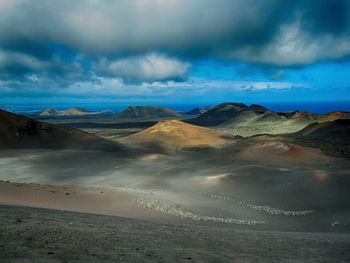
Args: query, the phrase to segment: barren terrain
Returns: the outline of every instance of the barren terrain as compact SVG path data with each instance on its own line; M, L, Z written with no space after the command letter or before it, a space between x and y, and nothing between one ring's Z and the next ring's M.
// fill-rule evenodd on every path
M261 135L255 133L254 121L245 127L254 135L249 137L233 136L238 126L233 125L230 133L223 133L218 125L214 129L191 124L192 119L176 120L140 119L133 121L125 119L114 120L115 116L87 119L54 118L48 121L53 123L70 121L70 126L84 127L85 131L48 124L3 112L6 126L1 130L7 137L5 147L0 152L0 202L11 206L1 206L2 213L1 226L6 228L0 236L3 260L25 262L34 259L53 262L85 260L106 261L125 260L129 262L172 262L176 261L211 262L225 261L250 262L347 262L350 256L346 248L349 244L350 222L350 163L347 155L349 124L347 119L319 122L305 123L306 127L294 133L270 134ZM233 114L237 121L236 111L239 110L239 122L242 123L241 108L246 109L242 104L224 105L204 113L197 118L202 121L207 114ZM258 104L247 109L257 111L264 110ZM293 118L304 118L307 114L295 114ZM76 211L90 214L77 214L59 211ZM267 119L279 126L281 120ZM39 207L44 209L26 208L12 205ZM26 142L26 147L20 148L21 142ZM101 245L92 247L93 241ZM84 145L79 142L84 137ZM286 114L287 121L292 119Z

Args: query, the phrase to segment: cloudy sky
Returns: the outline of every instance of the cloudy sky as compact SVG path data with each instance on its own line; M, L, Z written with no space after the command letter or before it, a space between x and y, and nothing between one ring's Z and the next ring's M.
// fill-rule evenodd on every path
M210 105L226 101L258 102L309 101L350 101L350 1L346 0L143 0L59 0L0 0L0 106L29 105L107 105L158 105L189 104Z

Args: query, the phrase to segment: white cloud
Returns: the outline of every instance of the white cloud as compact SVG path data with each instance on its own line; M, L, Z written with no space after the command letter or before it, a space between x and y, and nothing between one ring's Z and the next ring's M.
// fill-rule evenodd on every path
M182 81L186 79L191 67L191 63L184 63L176 59L171 58L155 53L151 53L144 56L129 57L111 61L106 60L108 59L103 59L96 63L93 63L92 67L98 74L107 75L115 77L119 77L127 81L132 81L149 82L169 80L180 80Z

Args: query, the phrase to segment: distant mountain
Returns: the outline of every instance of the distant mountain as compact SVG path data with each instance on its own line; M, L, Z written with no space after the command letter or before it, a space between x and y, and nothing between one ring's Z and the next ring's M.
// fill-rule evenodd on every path
M337 111L324 114L318 114L310 113L306 111L294 111L290 112L280 112L279 115L284 116L289 119L300 119L316 121L320 122L331 121L339 119L350 119L350 114L349 112Z
M276 122L291 120L298 121L299 124L304 124L302 128L311 122L320 121L320 122L344 118L350 118L350 113L342 112L339 111L326 114L314 114L304 111L280 112L274 112L261 105L253 104L248 107L248 106L242 103L223 103L214 107L197 117L189 120L187 122L198 125L205 126L224 126L228 127L240 123L246 125L241 121L258 122Z
M74 108L70 108L64 111L63 112L68 115L82 115L94 113L92 112L80 107L72 107Z
M316 114L310 113L306 111L302 111L298 110L299 111L283 112L279 113L280 115L285 117L288 119L299 119L310 120L317 121L315 120L319 120L324 116L321 114Z
M96 112L90 111L80 107L75 107L65 110L61 110L63 111L52 109L54 108L48 108L43 111L38 115L41 117L50 117L69 116L81 116L88 115L107 114L112 114L113 112L109 110L107 110L100 112Z
M261 115L252 110L244 110L246 111L242 111L237 114L232 118L230 118L226 121L219 125L221 127L230 127L230 126L239 124L244 123L248 123L256 120L256 119Z
M281 134L294 132L299 130L303 128L311 122L311 120L299 119L290 119L276 112L269 111L261 112L263 111L246 110L235 114L235 116L227 120L221 124L215 127L216 129L230 133L235 135L239 135L245 137L260 134Z
M193 124L205 126L215 126L221 124L229 119L239 115L237 114L243 111L250 110L248 106L242 103L223 103L218 105L217 105L212 108L206 112L197 117L197 118L189 120L188 122Z
M94 112L91 112L83 108L78 107L74 107L66 110L62 110L62 111L51 108L46 109L39 114L39 116L60 116L77 115L82 115L91 114Z
M249 106L249 109L255 111L260 111L262 112L269 111L266 107L256 104L253 104Z
M199 115L204 113L211 109L213 107L208 107L210 106L203 108L195 108L185 113L188 115Z
M39 116L58 116L60 113L61 112L52 108L48 108L46 109L39 114Z
M245 110L235 114L234 116L218 126L223 127L230 127L238 125L240 126L243 125L252 125L271 122L277 122L284 121L287 119L284 117L279 115L278 113L270 111L264 111L264 112L252 110Z
M0 148L4 149L11 148L57 148L102 149L109 148L113 150L120 150L124 148L123 146L108 141L96 136L73 128L36 121L27 117L0 110Z
M238 138L236 137L210 129L189 124L176 120L161 121L149 128L135 134L118 139L119 142L134 144L157 144L168 149L179 149L185 147L216 146Z
M117 114L116 116L120 118L155 118L170 117L174 117L178 118L183 116L182 114L167 108L162 107L146 106L130 106L125 109Z
M332 121L340 119L350 119L350 112L338 111L334 111L336 112L331 112L326 114L325 117L326 117L326 121Z

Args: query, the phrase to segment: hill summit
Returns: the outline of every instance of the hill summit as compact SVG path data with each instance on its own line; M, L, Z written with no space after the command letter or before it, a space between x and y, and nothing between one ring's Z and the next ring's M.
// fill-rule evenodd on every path
M210 129L193 125L177 120L169 120L167 121L162 121L149 128L135 134L119 139L121 142L133 144L139 144L156 143L166 148L173 149L178 149L184 147L209 146L214 146L226 143L227 142L236 138L235 136L230 135Z
M54 108L48 108L40 113L39 116L64 116L77 115L81 115L94 114L94 112L92 112L80 107L73 107L66 110L61 110L63 111L52 109Z
M122 111L117 114L117 117L122 118L152 118L171 117L182 117L182 114L167 108L162 107L148 106L129 106Z

